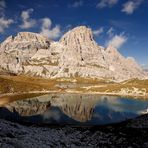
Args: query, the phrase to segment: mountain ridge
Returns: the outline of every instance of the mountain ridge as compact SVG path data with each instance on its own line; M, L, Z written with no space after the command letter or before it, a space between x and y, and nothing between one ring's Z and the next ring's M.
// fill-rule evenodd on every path
M121 55L118 50L111 46L105 48L97 44L93 38L93 34L91 29L84 26L80 26L71 30L64 34L58 42L53 41L37 33L23 32L18 33L15 37L11 36L6 39L5 41L0 44L0 67L4 70L10 71L12 73L18 74L22 74L34 76L39 76L45 78L73 77L81 77L100 78L104 78L121 81L134 78L143 79L147 78L146 74L136 62L133 58L126 58Z

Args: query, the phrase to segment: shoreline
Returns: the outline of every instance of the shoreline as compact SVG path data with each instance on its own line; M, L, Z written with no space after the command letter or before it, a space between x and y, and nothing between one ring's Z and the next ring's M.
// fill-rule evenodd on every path
M9 96L13 96L25 94L50 94L54 93L61 94L80 94L84 95L82 94L86 95L84 94L88 95L90 94L93 95L101 95L116 96L129 97L137 99L148 99L148 94L146 95L139 95L135 94L137 95L129 94L125 94L115 93L107 92L109 93L105 92L89 92L73 91L31 91L27 92L22 92L6 93L0 94L0 98L3 97Z

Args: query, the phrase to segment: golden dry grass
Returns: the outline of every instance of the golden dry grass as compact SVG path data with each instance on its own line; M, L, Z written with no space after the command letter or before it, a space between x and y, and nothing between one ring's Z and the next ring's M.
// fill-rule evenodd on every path
M15 93L19 92L19 93L23 92L40 91L44 91L42 90L49 91L56 91L65 92L66 90L82 92L107 92L107 93L118 92L122 89L131 89L134 87L140 89L145 89L148 93L148 80L142 80L134 79L122 82L123 83L117 83L110 81L106 79L99 79L83 78L79 77L69 78L46 79L35 77L31 77L22 75L18 76L6 76L2 75L4 76L0 76L0 93ZM63 84L68 86L66 88L58 84ZM74 87L69 88L69 84L73 85Z
M23 76L0 76L0 91L1 93L5 93L22 92L34 91L51 90L56 90L55 85L55 81L51 80L41 79L43 78L38 78Z
M133 80L129 80L121 83L108 83L107 85L107 83L104 85L99 85L99 87L92 87L89 89L87 89L93 92L117 92L121 90L122 89L129 89L129 90L134 88L138 88L140 90L145 89L148 94L148 80L144 80L132 79Z

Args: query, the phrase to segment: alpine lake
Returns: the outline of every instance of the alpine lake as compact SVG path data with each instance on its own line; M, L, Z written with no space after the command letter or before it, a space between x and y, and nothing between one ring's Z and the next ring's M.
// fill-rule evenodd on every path
M67 125L86 126L105 125L107 124L118 123L122 121L126 121L128 119L132 119L148 112L148 99L137 99L114 96L97 95L91 94L59 94L55 93L53 94L22 94L10 96L4 96L0 98L0 118L12 121L24 122L29 123L37 124L56 125Z

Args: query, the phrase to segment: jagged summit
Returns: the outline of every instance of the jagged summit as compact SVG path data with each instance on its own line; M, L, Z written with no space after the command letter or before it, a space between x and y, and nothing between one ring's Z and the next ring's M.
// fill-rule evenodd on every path
M0 45L1 50L0 51L6 51L8 52L14 50L22 50L26 51L30 49L33 49L34 52L34 49L38 50L40 48L46 48L44 47L48 48L50 46L50 42L52 42L52 41L45 37L37 33L27 32L20 32L15 36L10 36L2 43Z
M36 33L26 32L22 32L18 33L15 37L11 36L7 38L4 42L0 44L0 68L12 72L16 74L23 74L35 76L39 76L47 78L70 77L79 77L100 78L104 78L118 80L120 81L133 78L145 78L145 73L135 61L135 60L130 58L126 58L120 54L118 50L111 46L104 48L98 45L93 38L93 34L90 28L88 28L85 26L80 26L71 30L64 34L61 38L59 42L52 41L41 35Z
M13 38L16 40L20 40L20 41L24 40L29 41L35 41L44 42L50 40L44 36L37 33L27 32L19 32L16 37Z
M64 45L77 48L76 44L77 45L84 46L92 46L96 45L96 44L93 38L93 34L91 29L86 27L87 26L81 26L77 27L71 30L64 34L60 41L60 43L64 44ZM77 47L79 48L81 48L81 47Z
M111 45L109 45L105 50L105 52L111 56L113 58L117 60L120 59L124 59L124 58L116 48Z
M9 42L18 42L29 41L29 42L33 41L36 42L34 41L41 42L45 42L49 40L49 39L37 33L29 32L20 32L15 36L10 36L2 43Z
M71 30L64 34L62 38L61 38L59 42L64 46L67 48L65 55L67 55L69 56L65 58L69 60L70 65L87 65L85 64L92 65L99 65L104 66L105 63L103 59L102 51L102 47L98 46L96 42L95 42L93 38L93 34L91 29L86 27L87 26L80 26ZM101 60L98 60L99 59Z

